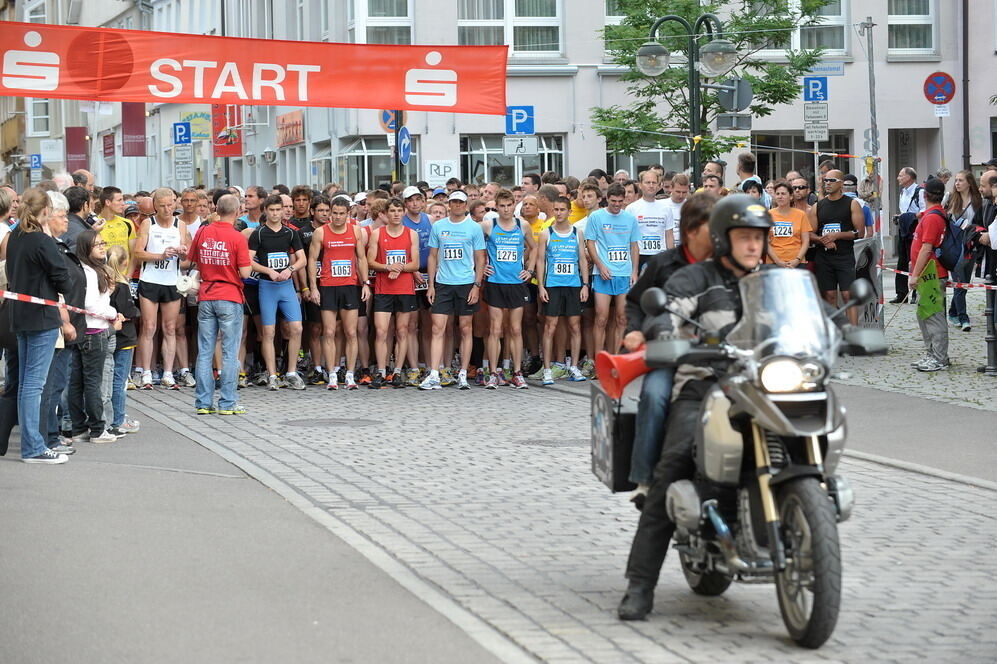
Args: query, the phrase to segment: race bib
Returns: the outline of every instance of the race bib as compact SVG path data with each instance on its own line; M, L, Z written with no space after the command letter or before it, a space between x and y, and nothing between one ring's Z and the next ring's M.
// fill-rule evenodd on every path
M608 250L607 254L608 262L613 263L623 263L629 261L630 257L628 248L616 248Z
M496 260L499 262L518 262L518 250L514 249L496 249Z
M346 278L352 276L352 261L346 260L334 260L330 262L330 276L335 278L337 277Z
M277 271L282 271L290 266L290 256L285 252L269 252L267 255L267 266L271 269Z
M828 223L823 226L821 233L821 237L827 235L831 233L841 232L841 223Z
M133 301L138 299L138 280L131 280L129 283L129 287Z
M422 276L423 282L422 284L416 283L415 286L415 291L424 291L428 290L428 274L424 273L420 273L421 278Z
M792 222L775 222L773 228L773 237L778 238L789 238L793 236L793 226Z
M555 262L553 271L555 275L564 276L573 276L576 272L576 263L572 262Z
M460 244L449 244L443 246L443 260L448 261L462 261L464 258L464 247Z
M649 251L658 252L662 251L662 241L661 237L645 236L641 239L640 249L645 252Z
M403 264L407 262L407 250L386 250L386 264L391 265L400 263Z
M167 259L163 260L154 261L153 264L154 269L159 270L165 270L170 267L171 263L172 263L173 259Z
M321 277L323 273L323 265L322 261L316 261L316 277Z

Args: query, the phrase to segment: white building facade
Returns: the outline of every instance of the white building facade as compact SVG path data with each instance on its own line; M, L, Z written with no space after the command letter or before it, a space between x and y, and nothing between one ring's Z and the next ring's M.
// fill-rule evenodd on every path
M405 181L432 180L443 166L465 181L518 184L523 173L551 170L584 178L593 168L639 170L655 162L677 171L687 166L687 154L652 148L635 155L613 155L592 124L590 108L627 103L619 68L607 57L600 31L617 20L612 0L247 0L25 0L23 21L44 13L44 21L120 27L179 33L312 41L408 44L509 44L507 104L534 107L539 155L511 157L503 154L504 117L446 113L409 112L404 122L413 136L413 155L400 177ZM794 35L794 47L825 47L823 64L828 71L830 140L820 145L822 151L867 155L870 120L867 43L856 27L871 15L881 162L887 206L893 197L893 177L900 166L913 166L922 177L943 166L955 171L997 155L997 107L988 103L995 90L991 71L997 63L997 0L881 0L874 2L839 0L824 7L825 23ZM147 104L147 157L121 157L120 104L85 105L82 113L77 102L57 102L65 116L89 126L92 168L99 183L113 182L128 191L165 184L179 188L190 184L324 184L335 181L350 190L374 187L391 179L393 162L381 110L246 106L230 122L242 132L242 155L216 159L208 105ZM792 169L813 171L812 145L804 142L801 102L777 108L769 117L754 119L750 138L762 178L777 177ZM194 179L180 182L173 177L172 124L190 121L194 132ZM958 86L947 117L939 118L921 90L926 76L939 71L951 74ZM45 124L37 119L44 102L26 103L29 140L58 137L60 121ZM862 173L861 159L838 159L838 165L849 172ZM278 124L300 126L298 131L278 131ZM762 56L779 61L780 52L765 52Z

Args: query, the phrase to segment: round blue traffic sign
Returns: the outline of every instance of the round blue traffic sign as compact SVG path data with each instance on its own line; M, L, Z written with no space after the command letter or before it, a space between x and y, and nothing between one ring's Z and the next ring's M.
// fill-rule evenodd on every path
M951 75L943 72L936 72L929 75L924 82L923 90L926 98L932 104L940 105L949 103L954 97L956 90L956 85L954 80Z
M402 165L407 165L411 157L412 151L412 140L409 130L403 126L399 131L397 140L398 144L397 148L400 161Z

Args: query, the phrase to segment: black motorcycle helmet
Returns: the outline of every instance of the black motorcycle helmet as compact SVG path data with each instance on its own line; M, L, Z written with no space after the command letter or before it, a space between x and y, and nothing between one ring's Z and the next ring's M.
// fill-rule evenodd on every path
M721 199L714 207L710 217L709 226L714 258L727 257L736 264L731 255L731 247L729 239L729 230L736 228L756 228L768 231L773 224L768 210L757 199L745 194L731 194ZM766 233L766 247L768 238Z

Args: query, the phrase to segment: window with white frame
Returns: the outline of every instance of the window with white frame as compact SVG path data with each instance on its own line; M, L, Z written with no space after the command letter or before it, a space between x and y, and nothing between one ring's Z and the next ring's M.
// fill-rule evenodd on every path
M629 173L632 179L638 179L640 173L654 165L661 165L667 171L682 172L686 167L687 152L670 150L660 147L645 147L631 155L612 153L607 153L607 171L612 174L621 169Z
M46 0L35 0L24 3L24 21L32 23L47 23Z
M359 137L351 144L336 155L336 170L339 183L348 190L353 191L369 190L392 182L392 172L394 168L394 161L392 150L388 145L386 135ZM398 179L405 182L412 182L418 180L418 139L414 136L411 157L407 165L403 165Z
M620 25L624 17L623 12L619 5L619 0L605 0L605 26L611 26ZM604 50L609 51L608 47L606 47L604 39Z
M934 0L888 0L888 55L932 55L936 53L936 17Z
M465 135L460 137L461 177L462 181L481 185L493 181L509 187L519 184L524 173L542 173L549 170L559 173L563 173L564 163L564 138L560 135L538 135L539 154L531 156L508 156L504 154L502 135Z
M463 45L512 45L512 55L543 56L559 56L563 51L561 16L561 0L457 0L458 10L458 44Z
M27 127L27 136L31 137L48 136L50 133L50 100L46 99L40 99L30 98L25 100Z
M412 43L412 19L413 13L412 0L352 0L348 5L347 29L350 41L354 43L387 44L397 44L406 45Z
M789 43L782 47L773 47L763 35L759 36L756 42L759 46L769 43L757 53L762 57L777 57L784 55L785 49L797 50L823 48L825 55L847 56L850 45L849 19L849 3L841 0L833 0L817 11L819 21L811 25L806 25L794 30ZM764 16L772 11L775 0L756 0L751 3L752 13L758 16ZM788 0L789 10L800 11L800 0Z

